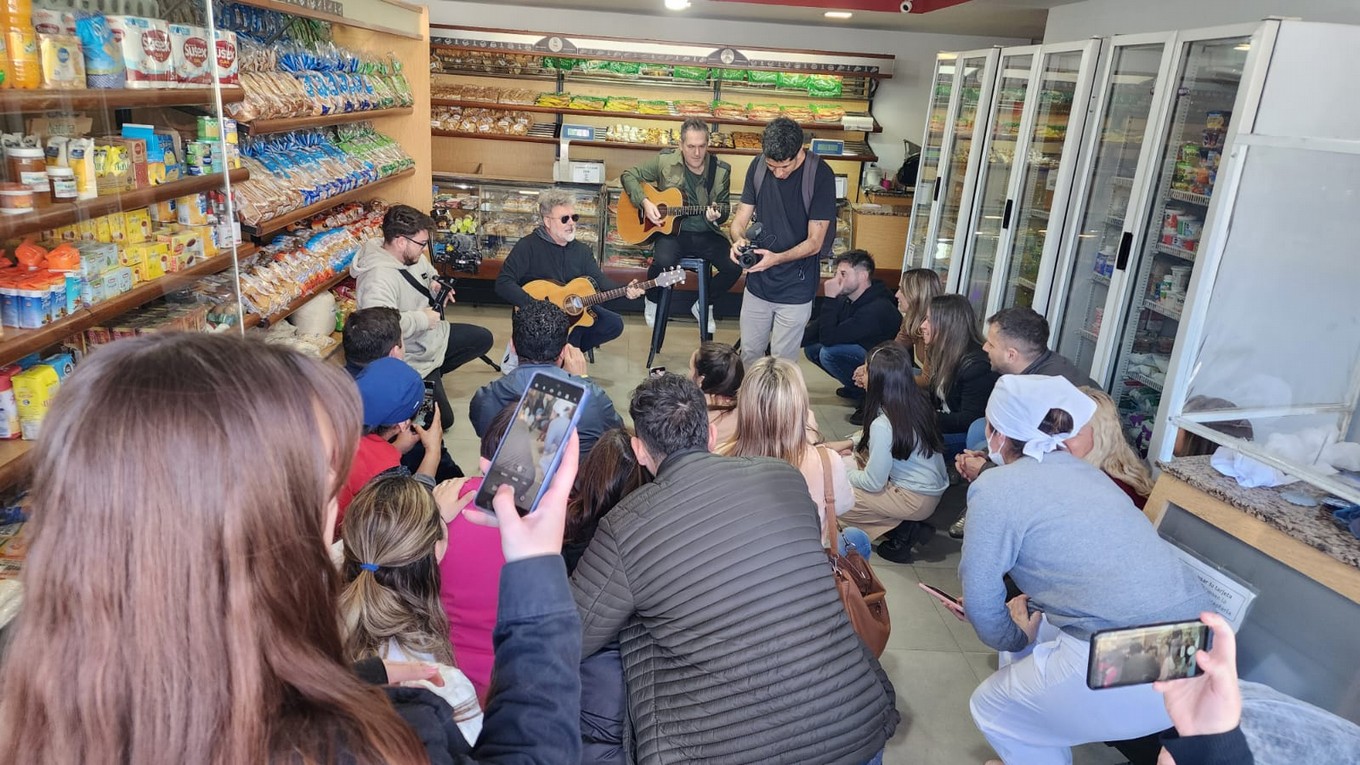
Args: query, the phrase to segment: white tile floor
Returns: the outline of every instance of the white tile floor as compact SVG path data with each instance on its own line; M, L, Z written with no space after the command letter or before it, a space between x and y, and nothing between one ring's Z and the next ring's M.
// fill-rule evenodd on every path
M896 564L875 558L872 563L887 589L894 630L881 662L895 686L902 722L886 750L887 765L979 765L995 755L972 723L967 703L972 690L996 668L996 655L982 644L968 625L960 623L915 585L921 581L957 594L961 589L957 573L961 545L944 533L964 503L962 486L949 491L932 521L940 531L911 565ZM630 390L645 376L650 333L639 314L625 314L625 334L598 350L590 374L609 394L626 420ZM466 469L476 465L479 444L467 421L467 403L475 389L497 376L491 368L476 360L444 378L458 420L445 439L456 461ZM805 359L800 361L817 418L827 437L844 438L857 430L845 420L851 408L833 393L838 383ZM654 363L683 374L698 340L697 325L685 310L679 308L668 329L665 348ZM492 356L498 360L510 336L510 314L506 307L454 305L449 311L450 320L477 324L491 329L497 341ZM1073 752L1075 765L1107 765L1126 761L1116 750L1097 743L1080 747ZM718 322L717 340L735 343L739 333L733 316Z

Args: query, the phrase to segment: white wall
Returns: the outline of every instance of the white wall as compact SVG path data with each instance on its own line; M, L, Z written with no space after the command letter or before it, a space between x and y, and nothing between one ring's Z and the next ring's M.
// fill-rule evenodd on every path
M1296 17L1311 21L1360 24L1360 3L1355 0L1087 0L1050 9L1046 29L1045 42L1066 42L1107 35L1192 29L1260 20L1269 16Z
M1028 39L905 33L835 27L721 21L658 15L653 19L639 15L512 6L436 0L430 3L430 23L589 35L656 39L668 41L758 45L766 47L891 54L897 57L893 77L881 82L872 109L885 132L870 136L870 143L886 171L895 172L903 160L903 138L919 144L923 134L936 52L1030 43Z

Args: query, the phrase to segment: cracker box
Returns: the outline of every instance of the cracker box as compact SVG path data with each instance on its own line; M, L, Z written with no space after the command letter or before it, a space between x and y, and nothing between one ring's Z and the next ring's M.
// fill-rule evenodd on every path
M168 24L171 45L172 59L176 82L179 87L207 87L211 85L214 76L216 64L215 45L209 43L207 30L201 27L179 24Z
M235 32L215 28L215 75L222 86L232 86L239 85L237 36Z
M131 16L111 15L106 17L108 25L121 52L126 70L126 87L136 89L176 87L171 41L167 23L160 20Z

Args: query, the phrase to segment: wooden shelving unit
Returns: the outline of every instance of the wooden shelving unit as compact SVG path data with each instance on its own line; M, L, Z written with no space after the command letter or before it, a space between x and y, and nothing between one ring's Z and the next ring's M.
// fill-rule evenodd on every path
M189 285L200 277L218 273L233 266L233 252L225 251L188 268L136 286L130 291L76 312L60 320L37 329L29 330L6 328L4 336L0 341L0 366L6 365L29 354L40 351L57 344L69 336L111 320L166 294ZM244 258L255 252L255 246L247 244L239 247L235 257Z
M308 128L329 126L359 122L380 118L412 115L415 110L411 107L395 107L397 108L356 111L304 117L282 118L239 123L240 130L255 135L279 133Z
M0 240L51 229L119 211L143 208L156 203L187 195L221 188L224 181L223 172L189 177L183 179L119 194L112 194L72 203L54 204L44 208L38 208L34 213L10 216L0 216ZM234 183L241 183L249 178L249 172L243 168L230 170L226 175Z
M25 113L55 110L106 109L213 104L215 96L212 88L181 88L177 89L111 89L7 90L0 102L0 113ZM222 103L240 102L244 100L244 90L240 87L222 87Z
M314 288L306 292L290 303L285 308L266 317L255 314L247 314L243 320L243 327L249 329L258 327L265 328L273 325L289 316L315 297L330 289L349 277L348 269L329 277Z
M0 488L12 486L24 481L28 476L30 463L28 457L36 442L20 440L6 440L0 442Z
M243 225L242 230L252 237L263 237L282 230L295 223L349 201L367 199L372 196L374 189L389 183L411 177L417 172L414 168L390 175L343 193L330 197L308 206L297 209L275 218L253 225Z
M424 36L356 19L352 19L308 8L304 6L273 0L231 0L238 4L269 10L288 15L312 19L338 25L370 30L386 34L423 41ZM402 3L389 3L401 7L408 7Z
M765 121L717 117L712 115L671 113L665 114L652 114L603 110L590 110L539 106L535 104L515 104L461 99L431 98L432 106L451 106L465 108L480 108L561 115L565 117L577 116L660 121L677 123L692 115L712 124L758 127L764 129ZM839 122L799 122L800 127L810 130L846 131ZM883 128L876 121L871 131L849 131L880 133ZM871 116L866 114L848 115L851 116Z

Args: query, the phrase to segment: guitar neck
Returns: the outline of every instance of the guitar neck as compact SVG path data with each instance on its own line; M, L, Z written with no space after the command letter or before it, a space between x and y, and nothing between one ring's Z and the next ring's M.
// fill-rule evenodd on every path
M582 305L588 307L624 296L629 287L625 286L588 296L581 299ZM654 279L634 285L629 286L634 286L639 289L647 289L658 286L658 279Z
M720 211L725 212L730 205L687 205L676 208L672 207L666 208L665 212L667 217L681 217L701 215L705 213L711 206L717 207Z

